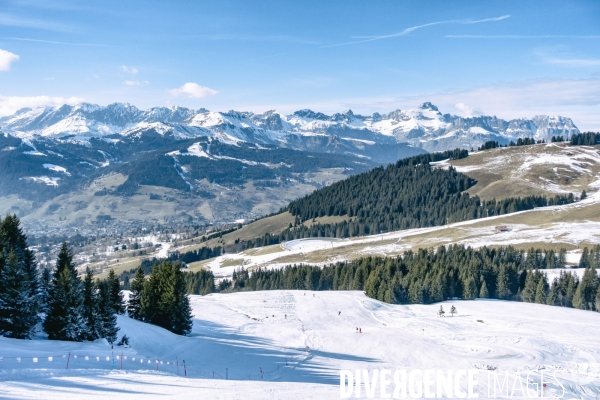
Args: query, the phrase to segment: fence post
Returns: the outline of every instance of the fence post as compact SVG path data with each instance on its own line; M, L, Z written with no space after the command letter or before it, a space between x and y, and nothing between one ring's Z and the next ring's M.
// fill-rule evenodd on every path
M111 346L111 350L112 364L112 368L110 368L114 370L114 351L112 343Z
M176 355L176 361L177 371L178 376L179 374L178 361L178 357Z
M70 351L68 354L68 358L67 362L66 369L68 369L70 358Z
M226 381L228 378L228 368L226 368Z
M183 360L184 372L184 376L187 376L187 372L186 367L185 360Z
M214 380L214 369L212 372L212 377Z
M159 361L157 358L156 363L156 371L158 371L158 365Z
M122 370L122 366L123 362L122 364L123 358L123 352L121 352L120 359L120 370Z

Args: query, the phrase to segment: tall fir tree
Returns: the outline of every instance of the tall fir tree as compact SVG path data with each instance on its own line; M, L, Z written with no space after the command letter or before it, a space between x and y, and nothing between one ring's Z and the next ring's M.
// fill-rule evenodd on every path
M37 315L39 309L38 286L39 288L37 269L33 252L28 249L27 239L20 226L20 221L16 215L7 215L4 219L0 218L0 277L7 266L5 265L10 258L9 254L14 253L16 257L16 266L19 270L19 272L10 267L10 272L11 276L6 278L10 280L14 279L15 274L22 277L22 281L19 285L22 292L20 296L24 296L19 301L27 300L26 306L21 323L26 323L32 313ZM17 304L11 301L8 286L0 285L0 298L4 298L5 308L10 303L14 305ZM5 315L17 315L20 310L14 310L4 309ZM2 326L3 322L0 319L0 332L9 332L12 328Z
M81 281L78 276L72 261L72 256L65 241L62 246L57 260L56 269L50 286L49 297L48 312L43 325L45 331L51 340L82 341L85 331L85 323L82 316L83 298L81 288Z
M157 324L158 303L160 298L159 287L159 265L155 263L148 279L144 284L140 300L140 316L142 321Z
M178 264L167 263L166 268L170 270L168 285L165 294L170 300L166 309L169 316L170 314L170 325L168 329L174 333L181 335L186 335L190 333L192 328L192 319L191 308L186 290L185 280L182 272Z
M525 286L522 293L522 297L523 301L532 303L535 302L535 298L537 289L538 280L534 272L528 272L525 281Z
M543 272L541 277L539 277L538 284L536 288L535 301L535 303L542 304L546 304L547 300L547 296L548 286L547 280L545 274L544 275Z
M141 266L137 270L135 276L133 280L130 284L130 289L131 291L127 307L128 316L134 319L142 320L141 311L141 298L144 287L145 279L144 271Z
M503 263L499 269L497 277L496 288L497 297L500 299L508 299L511 293L509 286L509 279L508 272L506 267Z
M486 282L484 280L481 285L480 293L479 294L479 298L489 298L489 294Z
M585 247L580 258L579 264L579 268L588 268L590 265L589 254L590 256L589 249L586 247Z
M476 298L478 294L477 285L473 277L472 276L468 276L464 281L463 286L464 284L463 297L466 300L471 300Z
M38 321L37 310L37 299L32 295L30 290L31 286L30 278L14 250L8 254L8 259L0 273L0 287L2 287L0 294L0 334L7 337L25 339L31 338L35 331L35 327Z
M551 286L546 300L546 304L551 305L558 305L558 279L555 278Z
M96 286L94 282L92 271L88 267L86 270L86 274L83 283L83 317L85 324L85 329L84 338L91 341L95 340L103 336L103 325L102 316L100 313L100 297Z
M590 266L589 259L587 263L588 267L584 273L583 277L578 286L573 297L573 307L585 310L593 310L595 307L595 299L598 288L600 286L598 277L595 267Z
M31 284L28 290L32 296L37 296L38 282L37 266L35 262L35 257L32 251L28 249L27 238L20 226L20 219L15 215L7 215L4 219L0 221L0 253L8 254L11 250L15 252L25 272L28 276L28 279Z
M107 280L96 280L96 287L98 291L99 299L99 312L102 328L101 337L106 338L108 342L112 344L116 341L119 329L117 323L116 311L114 308L114 304L111 293L110 287Z
M125 314L125 305L123 300L123 296L118 278L115 273L113 269L110 269L107 278L107 283L110 295L110 301L114 310L118 314Z
M49 268L45 267L41 272L39 288L39 312L46 314L50 298L49 296L52 278L51 272Z

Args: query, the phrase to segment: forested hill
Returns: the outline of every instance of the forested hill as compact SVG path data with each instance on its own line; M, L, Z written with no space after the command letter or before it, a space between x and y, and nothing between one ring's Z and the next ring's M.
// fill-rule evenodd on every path
M452 156L456 158L463 158L468 155L466 150L424 155L401 160L384 168L380 167L338 182L290 203L287 210L301 221L327 216L347 216L355 219L361 226L360 234L375 233L382 229L386 231L443 224L458 211L467 209L473 203L469 197L459 194L475 184L475 181L451 168L447 170L431 167L429 162L436 161Z
M532 196L521 198L510 198L499 201L491 200L482 202L478 197L472 197L465 191L477 182L451 167L446 169L432 167L431 162L447 159L465 158L469 155L465 149L421 155L400 160L396 163L347 178L290 203L285 209L296 217L294 225L277 235L268 235L249 242L247 246L261 246L298 238L315 237L352 237L412 228L428 227L531 209L556 204L566 204L574 201L573 194L552 197ZM346 217L342 222L322 224L317 220L311 224L303 223L318 218L332 216Z

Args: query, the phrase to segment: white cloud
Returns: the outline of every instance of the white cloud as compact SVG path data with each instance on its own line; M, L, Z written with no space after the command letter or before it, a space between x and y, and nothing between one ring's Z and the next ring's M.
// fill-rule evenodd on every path
M566 56L555 49L546 50L542 49L534 51L534 54L539 57L540 57L543 62L547 64L558 65L568 67L595 67L600 66L600 59L596 59L576 58Z
M18 60L19 56L8 51L1 49L0 50L0 71L9 71L11 66L11 63Z
M128 80L127 80L123 82L124 85L129 86L138 86L145 85L149 84L149 81L145 80L146 81Z
M61 97L39 96L24 97L18 96L0 96L0 116L5 116L14 114L17 111L22 108L28 107L33 108L40 106L54 106L66 104L77 104L83 102L84 98L73 97L65 98Z
M562 58L546 57L543 61L549 64L561 65L571 67L593 67L600 66L600 59L584 59Z
M474 108L464 103L458 103L453 106L458 110L458 114L464 117L468 117L479 116L484 115L484 112L479 108Z
M495 22L510 18L510 15L504 15L499 17L482 19L483 20L452 20L438 21L415 26L407 28L399 32L391 34L374 36L352 36L353 39L362 39L362 40L340 43L331 45L321 46L321 48L325 48L349 45L385 39L393 38L407 35L418 29L426 28L431 26L447 24L476 24L490 22Z
M463 103L457 103L456 105L455 103L455 108L464 116L469 117L473 115L473 109L467 105Z
M134 67L128 67L124 65L123 65L120 67L122 71L128 73L132 74L136 74L138 73L138 69Z
M207 87L201 86L196 83L188 82L179 88L168 90L172 95L176 97L181 96L186 96L192 98L201 98L216 95L218 91Z

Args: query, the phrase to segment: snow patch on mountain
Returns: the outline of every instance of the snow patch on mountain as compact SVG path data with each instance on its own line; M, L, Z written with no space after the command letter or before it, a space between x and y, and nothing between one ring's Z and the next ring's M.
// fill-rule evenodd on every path
M52 164L48 164L47 163L43 164L44 169L45 168L56 172L60 172L70 176L71 175L66 169L66 168Z

